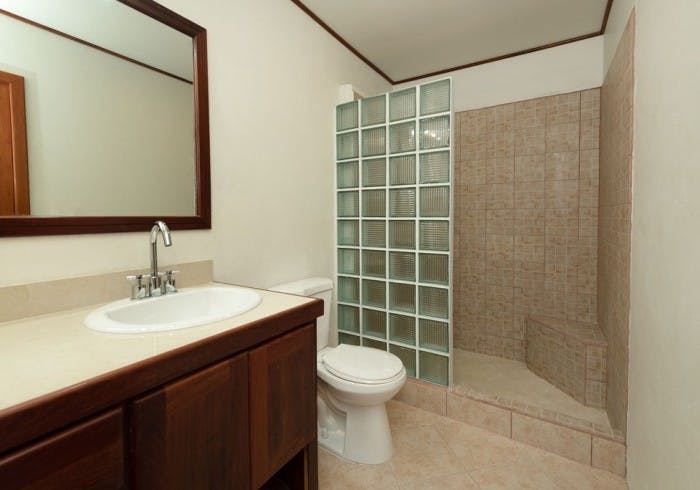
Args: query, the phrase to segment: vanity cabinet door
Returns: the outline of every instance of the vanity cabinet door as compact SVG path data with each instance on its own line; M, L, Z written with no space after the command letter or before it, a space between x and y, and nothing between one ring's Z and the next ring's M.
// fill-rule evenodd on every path
M0 458L0 488L7 490L53 489L60 490L88 489L93 490L111 490L124 488L123 414L121 409L113 410L44 439L8 456Z
M316 324L309 324L280 337L249 352L250 380L251 462L251 488L258 488L302 450L313 450L316 446L307 447L316 440L317 425L316 412ZM307 478L312 478L315 472L311 467L316 455L305 454Z
M249 475L248 386L248 363L246 354L242 354L173 383L132 403L130 411L131 488L152 490L243 489L248 487Z

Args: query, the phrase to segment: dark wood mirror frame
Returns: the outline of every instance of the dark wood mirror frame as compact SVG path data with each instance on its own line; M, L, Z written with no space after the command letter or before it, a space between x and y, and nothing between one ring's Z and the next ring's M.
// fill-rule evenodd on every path
M211 195L207 59L206 30L193 22L166 8L152 0L117 0L139 11L193 38L195 127L196 183L196 214L192 216L144 216L34 217L28 216L0 217L0 237L16 236L62 235L148 231L155 220L162 219L174 230L200 229L211 229ZM41 25L28 21L32 24L70 38L70 36Z

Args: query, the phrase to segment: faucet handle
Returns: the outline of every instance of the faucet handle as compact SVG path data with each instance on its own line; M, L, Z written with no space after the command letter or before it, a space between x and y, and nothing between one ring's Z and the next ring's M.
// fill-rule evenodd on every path
M136 275L130 275L125 278L132 283L131 288L131 300L139 299L144 297L146 293L146 289L144 287L143 280L144 276L141 274Z
M178 270L167 270L165 274L166 274L166 283L165 281L166 292L177 292L176 281L173 276L181 272Z

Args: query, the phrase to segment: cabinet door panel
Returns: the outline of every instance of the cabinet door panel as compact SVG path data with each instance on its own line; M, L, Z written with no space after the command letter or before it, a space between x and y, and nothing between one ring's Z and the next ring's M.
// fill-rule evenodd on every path
M76 489L103 490L111 490L124 488L123 414L120 408L96 417L29 446L22 450L0 459L0 488L7 490L21 489L26 490L35 489L72 490Z
M134 402L130 408L131 440L131 472L133 488L153 490L240 489L247 488L249 479L248 383L247 355L243 354L180 380Z
M249 352L250 368L251 466L251 479L253 488L258 488L295 455L316 439L316 324L309 324Z

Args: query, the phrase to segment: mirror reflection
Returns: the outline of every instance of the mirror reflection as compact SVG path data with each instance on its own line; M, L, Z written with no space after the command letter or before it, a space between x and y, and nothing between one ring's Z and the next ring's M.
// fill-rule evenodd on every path
M0 0L0 169L0 216L190 216L195 215L196 183L192 38L115 0Z

